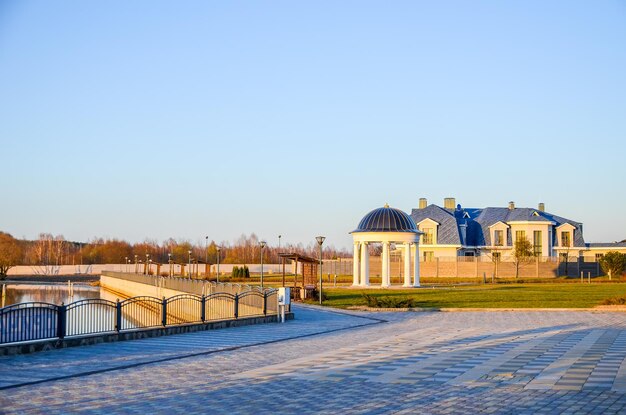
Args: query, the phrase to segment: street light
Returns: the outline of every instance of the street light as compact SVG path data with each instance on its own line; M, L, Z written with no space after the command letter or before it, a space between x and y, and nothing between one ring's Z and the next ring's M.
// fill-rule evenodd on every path
M281 239L282 235L278 235L278 242L279 242L278 247L279 249L278 251L280 254L281 250Z
M322 258L322 245L326 237L322 236L318 236L317 235L316 240L319 246L319 265L320 269L319 278L319 304L322 305L322 263L323 265Z
M147 252L146 255L146 259L145 272L144 272L147 276L148 274L148 269L149 265L148 264L150 255Z
M127 255L125 258L125 272L128 272L128 263L129 261Z
M134 255L135 259L135 272L137 275L138 271L138 255L136 254Z
M263 277L264 277L263 270L263 249L265 248L266 244L266 242L264 241L260 241L259 246L260 244L261 252L261 288L265 287L264 286L264 284Z
M208 236L206 236L205 239L205 269L208 263ZM206 272L206 269L205 270Z
M220 253L221 249L218 245L216 248L217 252L217 283L219 283L220 267L220 258L221 254Z
M171 258L172 254L170 253L168 253L168 257L169 271L169 275L171 278L173 274L172 270L173 272L172 262Z
M191 280L191 255L192 251L190 249L188 252L188 275Z

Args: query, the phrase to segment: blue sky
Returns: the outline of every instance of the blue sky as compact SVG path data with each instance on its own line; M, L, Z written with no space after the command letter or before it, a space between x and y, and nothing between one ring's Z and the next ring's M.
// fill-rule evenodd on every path
M386 203L409 212L422 196L440 205L448 195L467 207L505 206L510 199L523 207L545 202L547 210L584 223L587 242L626 239L624 154L626 145L626 2L620 1L471 1L214 2L118 1L0 1L0 138L2 155L0 229L20 237L35 238L39 232L51 232L76 241L101 236L132 240L175 238L229 240L251 231L275 245L280 233L284 241L309 243L320 233L336 246L350 246L349 234L365 213Z

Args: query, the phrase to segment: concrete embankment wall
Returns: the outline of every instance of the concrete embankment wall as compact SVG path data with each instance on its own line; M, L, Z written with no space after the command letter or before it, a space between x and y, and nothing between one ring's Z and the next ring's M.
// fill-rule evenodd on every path
M219 293L232 294L240 293L241 297L238 302L238 313L240 317L264 314L264 306L263 297L259 291L247 286L242 286L238 284L218 284L206 281L188 280L178 278L158 277L110 272L104 272L100 279L101 286L108 291L115 293L125 298L141 296L149 296L159 298L169 298L183 294L216 294L207 298L205 306L205 317L210 320L234 318L234 301L232 297L222 297ZM192 321L198 317L199 302L189 298L180 298L170 307L168 305L168 319L183 321ZM274 314L278 312L277 295L273 293L267 297L265 314ZM181 290L176 290L166 287L168 281L177 282L176 287L181 287ZM252 291L256 294L252 295L241 294Z
M145 296L150 296L160 298L164 297L168 298L185 293L185 292L168 289L132 281L117 278L104 274L100 276L100 283L102 287L112 292L118 293L126 297Z

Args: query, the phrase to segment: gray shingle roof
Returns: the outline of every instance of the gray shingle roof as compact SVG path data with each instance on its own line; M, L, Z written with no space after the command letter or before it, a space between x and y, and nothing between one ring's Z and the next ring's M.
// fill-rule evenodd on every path
M506 207L466 208L457 209L453 211L432 204L423 209L413 209L411 215L416 223L428 218L437 221L441 224L438 231L438 244L460 244L463 239L463 245L470 246L490 246L491 242L489 227L500 221L505 223L513 221L552 222L557 226L568 223L575 227L573 241L573 247L585 247L582 231L582 224L550 213L531 208L520 208L510 209ZM556 245L557 235L554 231L552 245ZM511 235L507 234L508 245L512 244ZM466 232L461 231L465 228Z
M413 209L411 215L416 224L427 218L434 220L440 224L437 231L438 233L438 238L437 243L442 244L447 244L460 245L461 241L460 234L456 218L452 212L433 204L432 204L423 209Z
M607 243L587 243L586 246L592 248L619 248L626 247L626 242L609 242Z

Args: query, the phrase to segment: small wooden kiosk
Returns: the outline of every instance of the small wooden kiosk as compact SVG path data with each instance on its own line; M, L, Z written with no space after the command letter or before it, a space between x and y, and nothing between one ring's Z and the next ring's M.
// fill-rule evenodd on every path
M294 299L301 299L307 297L307 291L311 291L317 288L318 279L317 281L319 261L316 259L296 253L278 253L282 263L282 287L286 286L286 274L285 270L286 262L289 261L293 264L294 270L294 278L291 292ZM298 266L300 262L302 265L302 279L298 278Z

